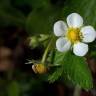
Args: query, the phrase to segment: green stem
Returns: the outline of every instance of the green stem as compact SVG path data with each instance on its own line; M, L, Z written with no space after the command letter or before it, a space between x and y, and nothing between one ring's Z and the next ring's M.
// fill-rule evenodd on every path
M62 65L58 64L54 64L56 65L50 64L47 65L50 67L60 67Z
M49 41L49 43L46 49L45 50L45 51L42 57L41 63L44 64L46 60L48 52L49 52L52 42L53 38Z

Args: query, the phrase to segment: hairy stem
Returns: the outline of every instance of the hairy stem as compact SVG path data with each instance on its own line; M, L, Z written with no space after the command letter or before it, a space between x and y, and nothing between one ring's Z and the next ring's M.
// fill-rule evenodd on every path
M42 57L41 63L44 64L46 60L47 56L51 46L52 46L53 37L49 42L47 47L46 48L44 53Z

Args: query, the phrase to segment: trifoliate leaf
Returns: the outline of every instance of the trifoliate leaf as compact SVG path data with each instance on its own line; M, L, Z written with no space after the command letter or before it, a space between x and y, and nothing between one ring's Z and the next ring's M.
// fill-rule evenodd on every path
M50 83L52 83L60 78L64 70L62 66L57 66L55 70L52 74L49 75L48 79ZM57 54L54 54L55 56L55 58L53 58L50 56L52 59L52 61L50 62L54 63L53 66L56 65L62 65L63 64L62 60L63 61L65 56L63 52L63 54L59 54L59 52L55 51L53 51ZM52 55L54 55L52 54L50 54ZM60 57L60 58L59 59L59 57ZM53 56L53 57L54 57L54 56Z
M53 26L55 22L61 18L61 14L60 16L61 10L57 10L52 8L40 8L36 10L31 11L33 12L31 13L30 13L27 19L26 25L26 29L29 34L31 35L44 34L53 34Z
M83 57L76 56L70 52L64 53L57 52L56 56L55 57L54 64L58 64L62 65L63 70L64 74L61 75L66 75L65 77L67 77L67 79L68 79L74 83L74 84L78 85L82 88L87 90L92 88L93 86L92 82L92 78L91 73L86 62L85 58ZM63 77L65 76L61 76Z
M56 72L54 72L50 75L49 75L48 79L50 83L52 83L60 78L63 72L63 70L60 66L60 68L58 68L54 71Z

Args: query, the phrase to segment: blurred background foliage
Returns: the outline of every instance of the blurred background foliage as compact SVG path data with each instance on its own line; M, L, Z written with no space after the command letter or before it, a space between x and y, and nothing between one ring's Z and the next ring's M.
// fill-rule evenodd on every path
M73 85L71 86L69 82L65 85L63 87L62 79L52 84L48 84L48 82L44 81L46 77L47 76L41 76L42 78L44 77L44 79L39 78L32 70L32 66L30 64L28 65L24 65L27 61L27 59L31 59L40 60L41 57L44 51L44 49L47 43L48 39L47 37L51 34L53 34L53 24L58 20L66 20L67 15L73 12L77 12L77 13L81 14L82 17L84 17L84 23L86 24L93 25L96 29L96 10L95 12L96 6L96 0L45 0L0 0L0 96L38 96L40 95L45 96L43 95L50 96L72 96L73 90ZM96 78L95 74L96 72L96 67L95 63L96 59L96 46L94 45L96 42L95 40L94 42L90 44L90 57L88 54L88 60L90 68L93 74L93 77ZM86 95L87 96L96 96L96 92L91 91L95 94L91 95ZM42 43L45 39L47 41L43 43ZM87 93L85 94L91 94L89 93L91 92ZM31 40L31 43L28 42ZM66 85L68 86L70 87L66 87ZM85 95L81 95L84 96L86 96Z

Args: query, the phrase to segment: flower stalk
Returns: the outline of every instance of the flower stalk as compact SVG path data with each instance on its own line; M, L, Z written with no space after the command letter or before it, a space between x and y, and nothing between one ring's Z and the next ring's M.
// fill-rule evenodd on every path
M50 40L49 41L48 46L46 48L44 53L42 57L41 63L44 64L45 64L46 59L51 46L52 46L52 44L53 38Z

